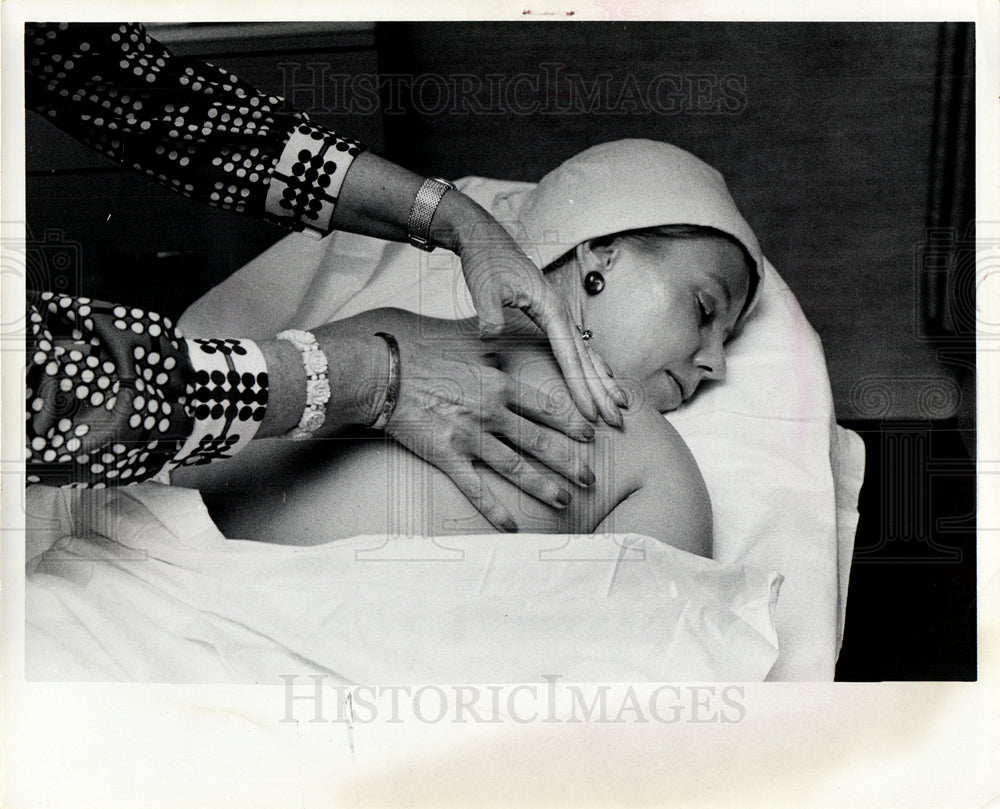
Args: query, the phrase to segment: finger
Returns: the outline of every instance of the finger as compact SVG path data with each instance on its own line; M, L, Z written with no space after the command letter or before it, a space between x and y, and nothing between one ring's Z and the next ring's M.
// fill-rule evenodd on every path
M548 307L524 308L525 313L548 334L551 347L575 402L583 414L591 420L596 420L595 406L601 418L610 425L621 428L623 421L619 409L627 400L616 384L596 370L585 343L574 327L570 325L564 306L556 303Z
M589 351L590 356L595 368L599 374L609 379L613 379L614 375L613 371L603 358L600 353L593 348L589 342L585 342Z
M505 321L502 301L500 297L492 295L480 295L478 300L473 301L478 315L479 331L480 339L486 340L495 339L501 335L505 326Z
M596 403L602 419L609 425L619 428L623 426L623 418L619 409L628 401L616 383L605 376L600 375L593 362L589 348L580 335L576 333L574 344L580 356L580 360L584 370L584 381L588 391Z
M595 421L600 414L598 408L586 382L587 370L583 357L576 344L578 335L569 318L564 304L541 274L536 272L530 279L530 283L522 283L504 290L510 294L500 296L506 305L519 309L533 321L547 336L556 359L575 405L589 421Z
M518 532L518 526L508 510L500 504L492 490L483 480L482 475L473 468L471 464L463 464L461 469L448 469L440 467L462 493L487 521L501 532L514 533Z
M508 243L490 241L465 245L461 253L461 264L467 287L479 320L480 339L492 339L502 334L505 326L504 307L513 303L515 291L530 283L532 273L541 280L541 275L500 228L500 232ZM527 266L529 275L524 274Z
M500 475L531 496L552 507L560 510L566 508L571 501L570 491L560 477L550 472L534 467L520 454L495 438L491 437L484 437L481 453L481 460Z
M571 441L560 433L547 427L536 424L510 412L509 422L496 429L497 435L507 439L519 449L542 462L547 467L575 485L590 486L595 482L595 476L585 457L585 452L578 444ZM503 458L509 463L514 463L507 455Z
M511 391L512 398L508 406L514 413L539 424L552 428L577 441L588 442L595 438L595 428L583 416L566 395L567 391L561 380L553 380L553 386L559 388L552 395L529 384L519 384Z
M524 305L521 310L547 335L554 355L573 400L580 412L590 421L596 421L599 414L598 407L586 381L586 372L581 352L577 346L577 336L575 330L571 327L563 306L549 307L534 305Z
M588 342L586 344L592 361L599 375L599 378L604 382L605 388L608 394L620 407L627 408L629 405L627 395L621 385L616 381L614 381L614 373L610 367L599 353Z
M533 266L527 275L519 263L504 272L496 269L489 276L489 282L469 284L470 293L480 318L480 333L482 338L488 339L498 336L504 328L502 305L520 309L547 334L553 351L575 404L590 421L595 421L599 415L609 424L620 427L623 422L617 408L627 401L615 384L595 370L570 321L563 303L546 280ZM463 271L468 267L463 257ZM468 268L475 264L470 258Z

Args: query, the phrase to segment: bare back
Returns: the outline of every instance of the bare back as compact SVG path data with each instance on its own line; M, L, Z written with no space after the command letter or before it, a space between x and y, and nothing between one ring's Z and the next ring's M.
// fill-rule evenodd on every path
M302 444L273 438L256 441L232 460L176 472L173 483L200 489L211 514L227 537L297 545L322 543L359 534L443 536L492 532L496 530L477 512L445 474L384 435L363 431ZM598 481L587 489L565 482L574 497L570 506L561 512L529 496L489 469L481 469L499 499L512 513L522 532L554 533L629 532L642 533L706 556L711 546L711 509L703 479L683 440L660 414L641 404L625 413L625 427L618 431L599 423L592 444L571 443L570 451L584 453ZM551 392L555 385L562 389L561 374L544 341L525 340L485 346L475 337L475 330L452 322L419 318L421 336L440 339L449 349L484 353L518 381ZM394 320L405 328L414 328L417 316L396 309L369 313L374 331L391 328Z

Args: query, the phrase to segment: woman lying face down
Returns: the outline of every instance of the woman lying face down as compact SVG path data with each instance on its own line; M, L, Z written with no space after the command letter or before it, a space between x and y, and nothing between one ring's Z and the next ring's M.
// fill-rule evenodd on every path
M757 286L756 247L713 225L683 223L637 227L580 241L545 270L584 330L592 334L589 343L611 369L630 397L622 430L596 423L594 441L574 445L568 463L581 471L578 486L553 476L527 452L518 461L561 490L553 499L567 504L557 509L531 497L485 466L477 470L513 515L520 531L563 533L641 533L701 555L711 555L712 507L698 467L680 436L662 416L694 395L701 382L725 379L725 342L731 337ZM213 516L226 536L289 544L316 544L359 534L434 535L485 533L494 530L441 471L381 435L355 433L309 443L260 440L228 462L176 473L173 483L199 488ZM362 335L393 325L441 342L443 351L483 357L520 382L547 392L553 401L573 406L544 335L524 316L511 311L505 339L485 344L478 340L475 321L438 321L399 310L381 310L352 317L348 323ZM418 415L428 431L435 429L433 411ZM620 182L620 202L634 189L634 183ZM694 158L668 146L682 157L686 169Z

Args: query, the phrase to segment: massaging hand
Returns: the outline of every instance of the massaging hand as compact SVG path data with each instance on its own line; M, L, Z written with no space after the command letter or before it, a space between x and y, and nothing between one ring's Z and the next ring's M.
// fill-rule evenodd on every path
M566 305L505 230L486 210L459 191L449 191L442 197L433 216L431 230L435 243L460 255L464 274L480 319L482 338L497 337L504 327L503 307L519 308L545 332L576 406L592 422L600 415L609 425L622 426L620 407L625 407L626 398L607 372L606 366L588 350L570 319ZM333 222L337 229L388 239L406 241L409 209L423 178L368 152L356 157L341 187Z
M412 316L397 310L375 310L313 328L312 332L328 358L331 398L326 408L326 420L316 437L333 436L346 427L372 424L384 402L389 365L386 343L374 333L387 330L396 336L400 354L400 381L397 405L385 429L405 447L443 471L492 525L500 530L515 531L518 527L512 515L501 505L487 480L497 473L524 491L555 508L565 508L574 485L591 485L595 476L572 444L593 439L594 428L565 396L561 401L515 380L489 363L489 355L477 341L448 339L446 348L420 336ZM256 437L283 436L297 424L305 403L305 375L299 351L287 341L259 341L271 378L269 406ZM504 441L541 461L546 466L536 469Z
M548 336L552 350L576 405L589 420L595 420L598 413L611 426L622 427L620 408L628 403L623 393L611 379L607 367L600 358L591 352L571 322L566 305L537 268L527 258L506 231L483 211L485 218L471 231L475 238L461 239L454 249L461 259L463 272L479 317L480 336L485 339L497 338L504 329L503 307L519 308Z
M444 355L435 347L397 332L400 349L402 373L399 402L385 430L402 444L443 471L493 526L504 531L518 531L516 520L500 503L487 481L490 475L483 464L531 495L558 509L568 506L571 488L566 481L585 486L594 483L593 471L571 449L572 440L590 441L595 431L568 400L561 403L534 388L515 383L509 375L487 364L479 355ZM550 469L538 471L500 438L542 461Z

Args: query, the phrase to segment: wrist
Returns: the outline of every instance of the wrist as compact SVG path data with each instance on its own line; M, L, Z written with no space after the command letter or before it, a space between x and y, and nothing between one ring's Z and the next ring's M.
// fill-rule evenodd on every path
M383 392L380 398L380 403L377 408L377 414L370 425L375 430L385 430L394 412L399 399L401 383L401 358L399 346L395 336L386 332L377 332L375 336L381 338L386 344L388 363L388 368Z
M297 329L289 329L277 334L276 339L291 343L301 354L301 359L306 377L306 400L304 409L296 427L285 436L294 440L304 440L313 436L326 422L328 406L331 396L331 390L328 373L329 367L326 353L319 345L314 335L309 331Z
M382 410L388 393L389 373L389 354L382 338L373 334L368 336L352 338L354 359L355 381L350 390L349 400L342 404L350 414L350 423L367 427L375 422Z
M328 363L327 371L331 395L326 405L325 420L317 435L329 435L341 428L372 425L383 412L387 397L391 393L390 354L386 341L367 326L349 319L326 324L311 330ZM307 376L300 351L287 341L275 339L259 343L270 377L270 394L268 408L257 437L285 436L298 425L306 405Z
M320 349L326 354L331 395L325 407L325 419L321 428L315 432L317 436L329 435L338 429L354 426L368 426L375 420L384 402L389 375L387 345L377 336L337 334L334 324L314 330ZM286 436L298 425L306 406L307 377L300 350L286 340L273 339L259 343L270 376L270 396L267 412L256 436L261 438Z
M458 190L448 190L441 199L431 223L430 231L434 243L459 255L473 237L480 239L489 238L490 228L497 225L491 216L479 205Z
M263 355L268 372L270 386L268 406L257 436L261 438L283 436L295 428L305 407L306 397L306 374L298 350L286 341L272 339L265 341L259 341L258 345Z
M375 419L384 401L388 376L388 357L384 342L377 336L345 332L337 329L337 323L314 331L320 348L327 355L331 395L326 407L326 419L319 435L329 434L339 428L370 425Z

